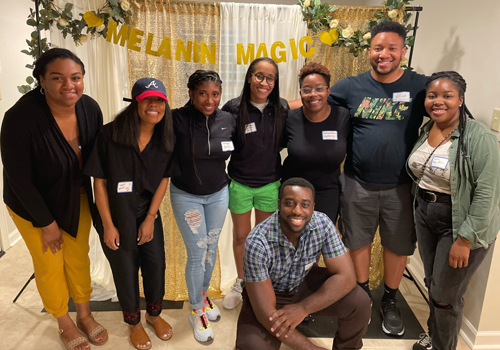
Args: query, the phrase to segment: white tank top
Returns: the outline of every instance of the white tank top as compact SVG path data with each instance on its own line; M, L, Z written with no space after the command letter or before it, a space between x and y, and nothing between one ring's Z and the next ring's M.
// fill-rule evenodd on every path
M449 149L452 142L448 141L438 147L427 163L426 168L419 184L419 187L425 189L442 193L451 194L450 177L450 170L451 162L449 158ZM409 157L408 164L410 169L417 178L421 175L423 165L434 149L434 147L430 147L427 140Z

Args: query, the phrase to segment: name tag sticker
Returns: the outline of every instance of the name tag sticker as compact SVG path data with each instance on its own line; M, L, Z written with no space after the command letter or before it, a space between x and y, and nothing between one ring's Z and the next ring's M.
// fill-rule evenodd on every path
M445 157L435 156L432 159L431 163L431 167L433 168L446 169L447 164L448 166L449 159Z
M123 182L119 182L117 186L117 193L128 193L132 192L133 186L133 182L131 181L125 181Z
M402 92L397 92L393 93L393 99L392 97L393 102L410 102L410 92L406 91Z
M337 131L332 131L324 130L326 131L322 131L322 139L325 140L338 140L338 135Z
M223 141L221 142L222 150L223 152L232 151L234 150L234 146L232 141Z
M313 266L314 262L312 262L310 263L305 266L305 270L307 271L308 270Z
M252 133L257 131L256 127L255 122L251 122L253 123L246 124L245 129L245 134L247 134Z

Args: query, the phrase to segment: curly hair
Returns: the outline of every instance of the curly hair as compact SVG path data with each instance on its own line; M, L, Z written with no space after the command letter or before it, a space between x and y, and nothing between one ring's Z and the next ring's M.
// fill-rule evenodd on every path
M331 76L329 69L323 65L319 64L320 63L311 62L302 67L300 71L298 76L299 78L299 87L302 87L303 81L308 75L314 74L318 74L322 76L323 76L327 86L330 86L330 82Z
M376 25L371 29L371 38L374 38L377 34L385 32L395 33L399 35L403 40L403 44L405 42L406 38L406 31L404 26L397 22L391 21L386 21L388 22L383 22Z

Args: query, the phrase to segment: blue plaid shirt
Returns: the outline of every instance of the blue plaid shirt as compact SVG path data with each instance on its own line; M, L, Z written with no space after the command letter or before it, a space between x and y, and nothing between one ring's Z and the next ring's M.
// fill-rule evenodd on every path
M286 292L294 290L303 282L310 269L316 261L320 251L325 259L337 257L344 254L346 250L331 220L325 214L314 211L310 222L306 225L300 238L297 250L283 233L280 226L278 210L267 219L255 227L250 233L245 243L244 264L244 278L246 282L259 282L270 278L275 292Z

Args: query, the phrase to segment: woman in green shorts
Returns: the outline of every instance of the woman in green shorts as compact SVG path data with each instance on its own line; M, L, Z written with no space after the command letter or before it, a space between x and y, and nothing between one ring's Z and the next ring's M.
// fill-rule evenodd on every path
M245 241L251 229L251 210L255 207L255 223L257 224L269 217L277 208L277 201L281 175L281 159L279 151L287 113L289 108L287 101L279 98L279 77L278 66L271 58L261 57L252 62L247 71L242 92L240 96L227 102L222 109L237 115L236 136L234 140L235 149L232 154L228 168L228 173L231 181L229 188L229 203L233 224L233 248L238 276L231 290L224 298L223 305L226 309L234 309L241 301L242 284L243 276L243 256Z

